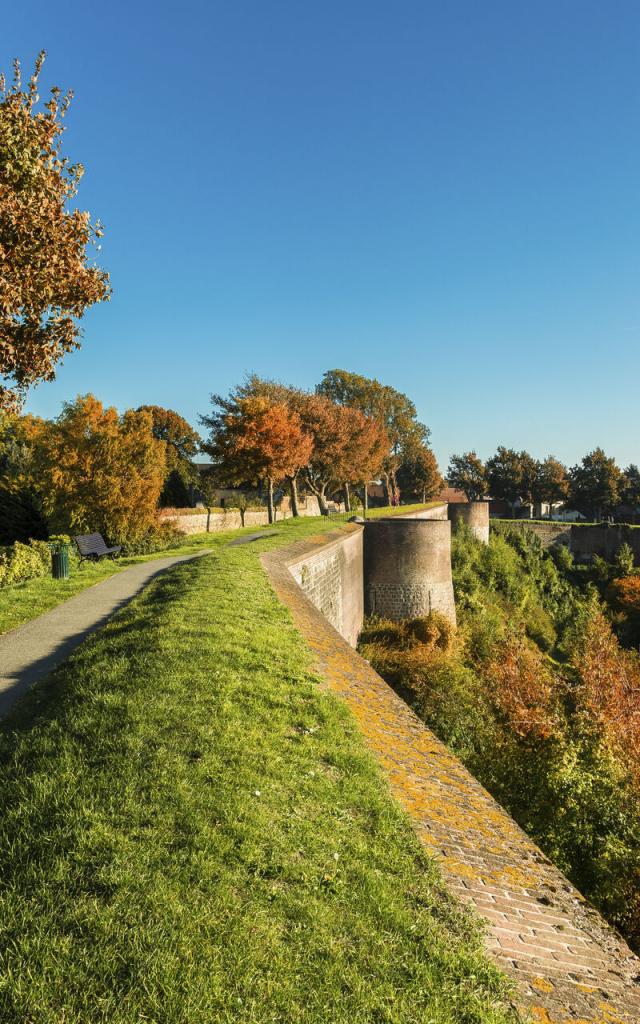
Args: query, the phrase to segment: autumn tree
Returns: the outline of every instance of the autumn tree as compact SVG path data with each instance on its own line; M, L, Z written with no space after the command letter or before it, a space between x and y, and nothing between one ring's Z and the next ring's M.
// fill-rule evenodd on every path
M622 474L613 457L607 457L602 448L598 447L583 458L581 463L573 467L569 472L570 486L570 503L587 516L597 520L604 515L611 514L619 502L622 482Z
M405 455L398 470L397 477L400 488L403 493L408 493L416 497L424 503L429 499L434 497L442 489L443 481L434 452L428 446L421 444L411 449Z
M574 650L572 662L577 679L573 692L577 713L585 716L588 722L597 721L613 747L618 749L640 783L640 659L637 652L624 650L618 642L608 621L600 609L595 608L584 624L580 638Z
M379 421L389 439L390 449L382 467L382 477L385 483L388 503L398 502L400 497L397 474L404 453L419 444L426 444L430 435L429 429L417 420L416 406L407 396L388 385L345 370L334 369L326 372L316 390L321 395L340 405L355 408Z
M523 635L515 633L506 637L498 647L495 657L485 665L485 677L489 685L489 695L495 707L505 718L510 729L522 738L533 740L546 740L553 734L556 723L552 697L554 680L546 659L538 647Z
M624 502L631 507L632 511L637 514L640 510L640 470L636 464L630 464L624 471L621 483L621 497Z
M465 493L469 502L482 500L487 492L488 485L485 467L474 450L460 455L452 455L447 472L448 485Z
M42 515L40 502L34 486L33 463L33 447L30 440L30 424L34 421L32 416L21 416L0 411L0 545L8 545L17 540L24 543L31 539L45 539L48 535L46 523Z
M249 374L238 390L238 396L246 398L266 398L269 402L285 406L298 417L302 417L306 400L306 393L300 389L292 387L276 380L261 378L255 374ZM285 475L285 481L289 491L292 515L296 518L299 514L299 479L303 469L303 464L294 463Z
M312 446L308 462L304 469L304 478L306 486L317 497L321 513L327 513L327 492L333 486L339 486L344 481L346 454L350 441L350 417L344 415L344 409L324 396L318 394L306 396L301 413L302 422L305 430L312 438Z
M154 436L165 444L166 452L166 476L160 500L160 505L180 507L188 503L188 486L198 481L198 474L193 461L199 450L201 439L199 435L182 416L172 410L155 405L144 405L139 407L138 411L148 411L152 418Z
M367 416L359 410L348 406L337 406L339 433L343 440L340 452L336 454L335 479L342 484L346 510L351 512L350 485L363 484L365 508L367 501L366 495L368 483L381 472L385 459L389 456L390 443L382 424L371 416Z
M566 467L551 454L542 461L536 462L536 470L532 490L532 498L537 503L548 503L552 505L566 500L569 489L569 483Z
M607 596L608 601L615 611L622 614L623 619L622 628L617 631L625 635L628 642L637 647L640 642L640 575L630 574L625 574L613 580L608 589Z
M212 458L212 474L219 482L235 486L249 482L266 484L269 522L275 519L274 486L298 470L307 463L312 451L312 439L303 426L300 416L283 402L276 402L263 395L245 397L242 386L234 390L229 397L212 396L213 414L202 418L203 424L209 428L209 437L202 447Z
M284 405L297 416L301 416L306 398L305 392L274 380L262 378L255 374L248 374L243 382L232 391L230 410L233 406L233 403L245 399L265 399L269 404ZM303 465L292 464L284 479L289 489L293 517L299 516L298 484ZM214 466L212 480L218 479L220 483L229 479L220 464L217 471ZM201 422L211 429L211 423L215 421L215 417L201 417ZM234 478L238 484L250 483L248 479L238 479L236 474Z
M166 446L154 437L151 413L130 410L120 415L115 408L106 408L92 395L85 395L65 404L61 414L53 421L33 421L31 425L35 470L44 511L55 529L73 533L100 531L110 542L136 542L152 530L156 522L157 506L166 471Z
M99 222L92 223L88 213L69 208L84 172L81 163L72 164L61 150L64 117L73 94L64 95L54 86L49 101L39 110L38 81L45 55L40 54L29 82L23 86L19 61L15 61L12 85L0 76L0 408L19 408L29 385L54 378L56 366L66 353L80 346L77 321L88 307L110 297L109 276L89 258L88 249L103 234Z

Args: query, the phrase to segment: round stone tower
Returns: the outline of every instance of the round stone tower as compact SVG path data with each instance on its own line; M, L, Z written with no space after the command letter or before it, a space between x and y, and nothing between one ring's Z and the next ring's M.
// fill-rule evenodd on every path
M396 621L426 615L433 609L443 613L455 624L456 618L451 568L451 525L449 521L406 519L398 517L366 522L364 529L364 580L365 614L376 615Z
M449 503L448 508L448 517L454 529L457 522L463 522L467 524L474 536L485 544L489 544L489 503L485 501Z

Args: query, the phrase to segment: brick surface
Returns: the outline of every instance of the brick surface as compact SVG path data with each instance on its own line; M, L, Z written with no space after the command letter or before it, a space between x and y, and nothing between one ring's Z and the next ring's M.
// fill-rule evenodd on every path
M346 643L302 591L289 571L288 564L303 555L307 543L317 551L318 539L262 555L276 593L289 606L295 622L313 652L321 677L348 704L368 745L387 775L392 792L414 821L418 835L439 864L444 880L459 899L473 906L487 924L487 951L517 983L520 1007L534 1021L543 1024L640 1024L640 962L621 939L482 787L372 668ZM358 527L344 527L345 535Z

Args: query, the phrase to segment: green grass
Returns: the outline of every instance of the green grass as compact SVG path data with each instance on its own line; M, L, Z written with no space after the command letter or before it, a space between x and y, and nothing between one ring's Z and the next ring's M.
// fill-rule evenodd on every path
M148 555L116 559L104 559L99 562L78 562L74 559L70 567L70 577L66 580L55 580L49 576L36 578L0 588L0 635L40 615L85 589L136 563L178 554L194 552L208 546L211 535L203 534L189 539L175 548Z
M0 635L27 622L49 610L88 587L135 563L177 554L196 552L213 544L213 538L221 535L204 533L185 538L177 547L149 555L94 562L72 563L69 580L55 580L50 577L37 578L6 587L0 588ZM368 511L370 518L409 512L439 504L432 502L425 505L409 505L396 508L379 508ZM348 520L354 513L344 513L329 520L322 517L309 517L306 521L314 521L316 532L320 523L324 529L328 522L335 527ZM253 527L224 532L223 536L228 538L270 527ZM284 523L278 520L274 527L279 530Z
M321 687L310 670L306 648L271 589L257 557L260 550L319 532L317 520L278 524L278 537L229 549L227 537L207 537L215 553L165 574L77 650L70 660L20 702L0 728L0 1015L3 1024L398 1024L499 1024L516 1019L505 1009L503 981L484 957L475 924L445 895L436 869L391 797L344 704Z

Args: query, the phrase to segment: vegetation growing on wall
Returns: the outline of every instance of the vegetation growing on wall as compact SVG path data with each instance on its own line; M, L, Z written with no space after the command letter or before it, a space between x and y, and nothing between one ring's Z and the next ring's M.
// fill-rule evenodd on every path
M636 615L637 576L610 577L623 569L610 567L576 568L565 548L547 554L536 536L505 527L493 532L489 546L481 544L462 526L453 539L453 567L459 625L455 634L436 616L408 623L369 622L361 639L361 651L382 675L408 695L420 714L551 858L626 936L636 949L640 947L640 728L637 711L640 688L640 661L636 651L625 646L629 619Z

